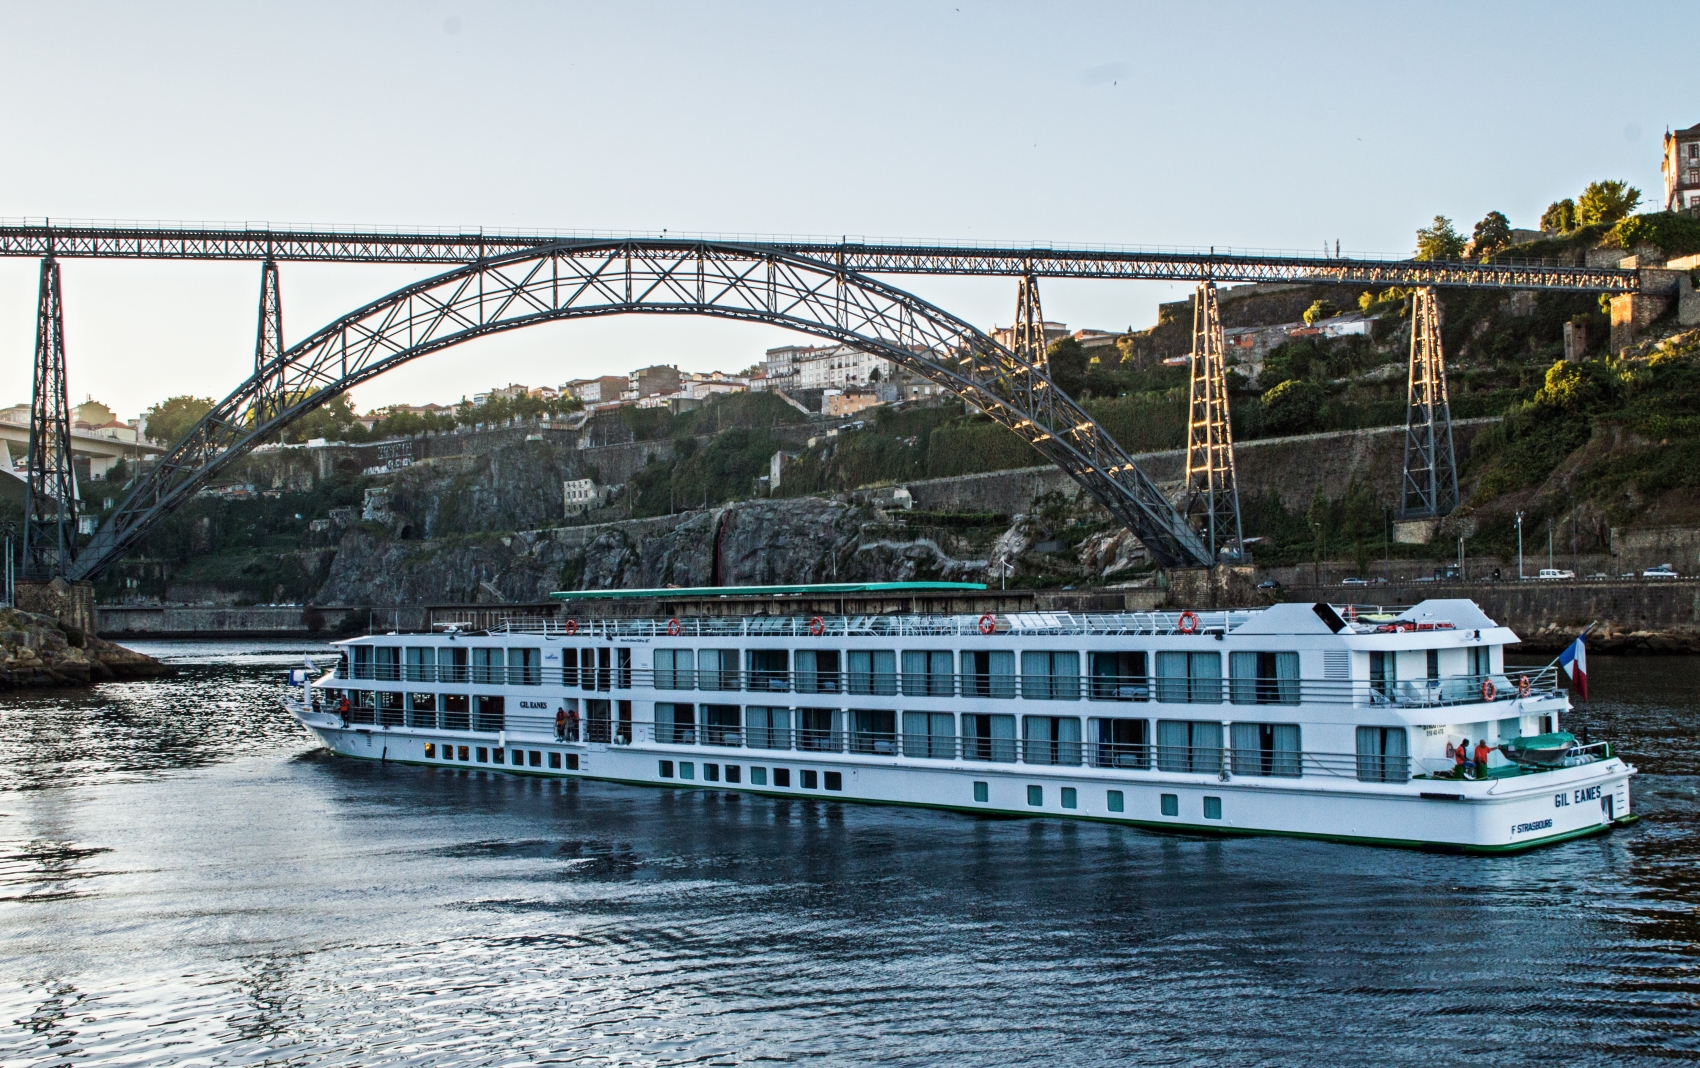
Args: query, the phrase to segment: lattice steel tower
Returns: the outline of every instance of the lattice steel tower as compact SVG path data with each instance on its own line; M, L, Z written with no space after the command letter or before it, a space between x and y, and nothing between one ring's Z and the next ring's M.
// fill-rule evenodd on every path
M1037 276L1029 274L1021 278L1018 285L1017 307L1010 348L1016 356L1040 368L1045 374L1049 375L1048 350L1039 293Z
M1214 560L1239 559L1243 550L1240 508L1237 494L1228 397L1226 388L1224 344L1215 283L1206 281L1197 288L1194 319L1185 503L1184 512L1205 537Z
M42 259L38 298L38 315L27 466L27 490L23 545L25 578L44 582L65 573L74 558L76 488L70 438L70 423L66 379L60 275L58 262L52 256Z
M1442 518L1458 505L1458 488L1440 326L1440 312L1435 290L1428 286L1414 291L1409 376L1407 426L1401 508L1401 518Z
M280 359L284 351L279 273L275 261L269 258L263 261L259 306L254 374L260 386L260 396L256 403L256 421L263 421L287 407L288 398L282 395L285 370Z

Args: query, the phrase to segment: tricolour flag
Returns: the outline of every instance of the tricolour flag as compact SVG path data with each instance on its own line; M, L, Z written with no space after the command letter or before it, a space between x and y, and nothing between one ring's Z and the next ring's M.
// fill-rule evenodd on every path
M1558 663L1570 680L1573 690L1584 700L1588 700L1585 648L1585 638L1579 637L1559 655Z

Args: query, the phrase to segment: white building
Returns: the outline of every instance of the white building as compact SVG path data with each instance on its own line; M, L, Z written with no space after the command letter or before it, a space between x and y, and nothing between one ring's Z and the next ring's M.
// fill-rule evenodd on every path
M889 360L846 344L824 348L797 362L796 386L803 390L862 386L889 379L893 376L895 365Z
M592 479L563 480L564 513L568 516L576 515L588 509L601 507L604 502L605 492Z
M803 346L793 345L779 347L767 350L761 365L764 374L762 378L751 382L751 388L769 390L774 389L801 388L797 380L801 361L829 350L834 346Z

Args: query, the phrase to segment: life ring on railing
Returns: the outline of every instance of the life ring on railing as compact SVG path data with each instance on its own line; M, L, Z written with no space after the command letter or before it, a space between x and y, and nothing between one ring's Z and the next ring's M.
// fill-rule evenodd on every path
M825 624L822 617L818 616L812 618L809 624L809 631L812 636L821 636L825 631Z
M577 620L568 618L564 625L565 633L569 636L573 636L578 633L579 625Z
M1483 679L1481 686L1481 695L1484 702L1490 702L1494 701L1497 695L1497 688L1491 679Z
M673 618L668 621L667 627L667 631L670 636L678 636L681 632L681 626L680 622L677 618Z
M1519 697L1525 698L1529 697L1532 689L1531 681L1527 675L1521 675L1517 682L1517 689Z
M989 636L994 633L996 626L996 620L994 615L987 613L981 616L978 622L978 627L980 634Z
M1194 611L1186 610L1181 613L1177 625L1177 630L1183 634L1193 634L1199 631L1199 617Z
M1355 623L1357 618L1354 605L1349 604L1345 606L1344 618L1347 623Z

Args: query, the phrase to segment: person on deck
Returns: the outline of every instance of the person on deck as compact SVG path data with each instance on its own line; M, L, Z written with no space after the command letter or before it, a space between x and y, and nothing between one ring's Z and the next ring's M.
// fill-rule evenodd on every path
M567 713L567 740L572 741L579 741L579 718L576 706Z
M345 692L338 705L337 712L344 726L346 726L348 721L348 716L351 706L349 699Z
M565 740L565 736L567 721L567 716L564 706L557 710L555 717L555 736L557 741Z
M1455 778L1466 778L1473 777L1473 765L1470 754L1469 742L1466 737L1458 746L1455 752Z
M1489 758L1491 751L1483 738L1477 745L1474 754L1478 778L1487 778Z

